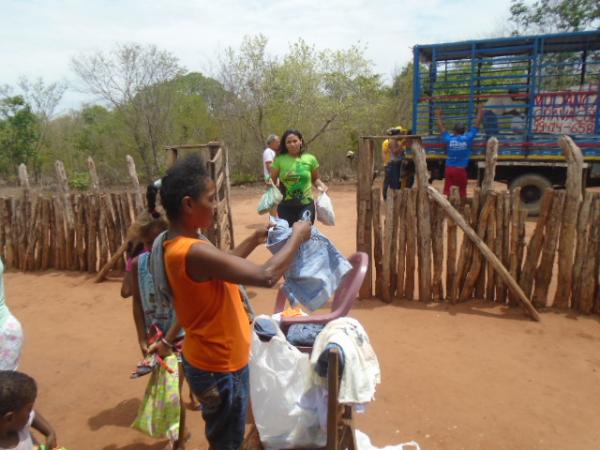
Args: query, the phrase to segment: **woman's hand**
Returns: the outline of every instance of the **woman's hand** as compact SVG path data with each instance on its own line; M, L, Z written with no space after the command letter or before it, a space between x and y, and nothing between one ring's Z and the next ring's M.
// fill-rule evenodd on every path
M322 179L317 179L315 183L315 184L317 188L320 192L325 193L328 191L328 187L320 180Z
M302 243L306 241L310 238L311 232L311 222L301 220L294 223L292 227L292 234L298 236Z
M254 238L256 242L257 246L266 242L270 225L266 225L262 228L258 229L254 231Z

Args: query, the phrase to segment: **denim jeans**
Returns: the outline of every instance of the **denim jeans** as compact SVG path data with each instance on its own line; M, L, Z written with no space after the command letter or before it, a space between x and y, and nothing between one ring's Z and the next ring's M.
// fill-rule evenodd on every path
M183 358L183 364L185 376L194 394L202 404L202 415L205 422L205 435L212 449L217 450L236 450L240 448L244 438L246 417L249 401L249 370L247 366L235 372L210 372L199 369L193 366Z

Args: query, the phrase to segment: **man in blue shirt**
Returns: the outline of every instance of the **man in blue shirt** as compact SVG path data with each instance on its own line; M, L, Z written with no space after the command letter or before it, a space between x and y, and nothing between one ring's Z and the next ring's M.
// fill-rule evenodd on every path
M466 168L470 159L472 148L472 143L478 132L483 116L483 105L479 105L477 114L474 126L466 134L465 125L461 123L457 123L453 129L453 135L447 132L443 119L443 112L440 108L436 110L436 116L442 139L447 145L447 157L445 169L444 195L449 196L451 186L458 186L461 198L466 198L467 176Z

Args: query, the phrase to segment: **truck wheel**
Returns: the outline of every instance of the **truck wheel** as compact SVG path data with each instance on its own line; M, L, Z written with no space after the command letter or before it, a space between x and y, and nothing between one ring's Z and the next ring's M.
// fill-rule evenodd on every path
M520 196L522 208L528 211L529 215L537 216L540 212L541 200L545 189L552 186L550 180L543 176L535 174L525 174L514 179L510 184L510 190L512 191L519 186L521 190Z

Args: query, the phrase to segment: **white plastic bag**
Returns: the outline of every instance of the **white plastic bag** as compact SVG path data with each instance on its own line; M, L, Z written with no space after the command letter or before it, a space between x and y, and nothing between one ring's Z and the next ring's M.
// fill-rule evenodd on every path
M316 205L316 212L317 220L324 224L324 225L333 226L335 225L335 215L330 197L324 192L317 198Z
M380 449L372 445L369 437L357 429L355 431L355 435L357 450L404 450L408 450L408 446L413 450L420 450L420 447L418 443L414 441L412 441L400 444L387 446Z
M253 414L260 438L265 450L305 447L317 447L324 446L326 442L326 432L320 428L317 412L311 408L304 399L311 388L311 370L308 355L301 352L289 343L277 325L278 334L268 342L262 342L254 332L250 365L250 395ZM267 316L259 316L268 320L273 320Z

